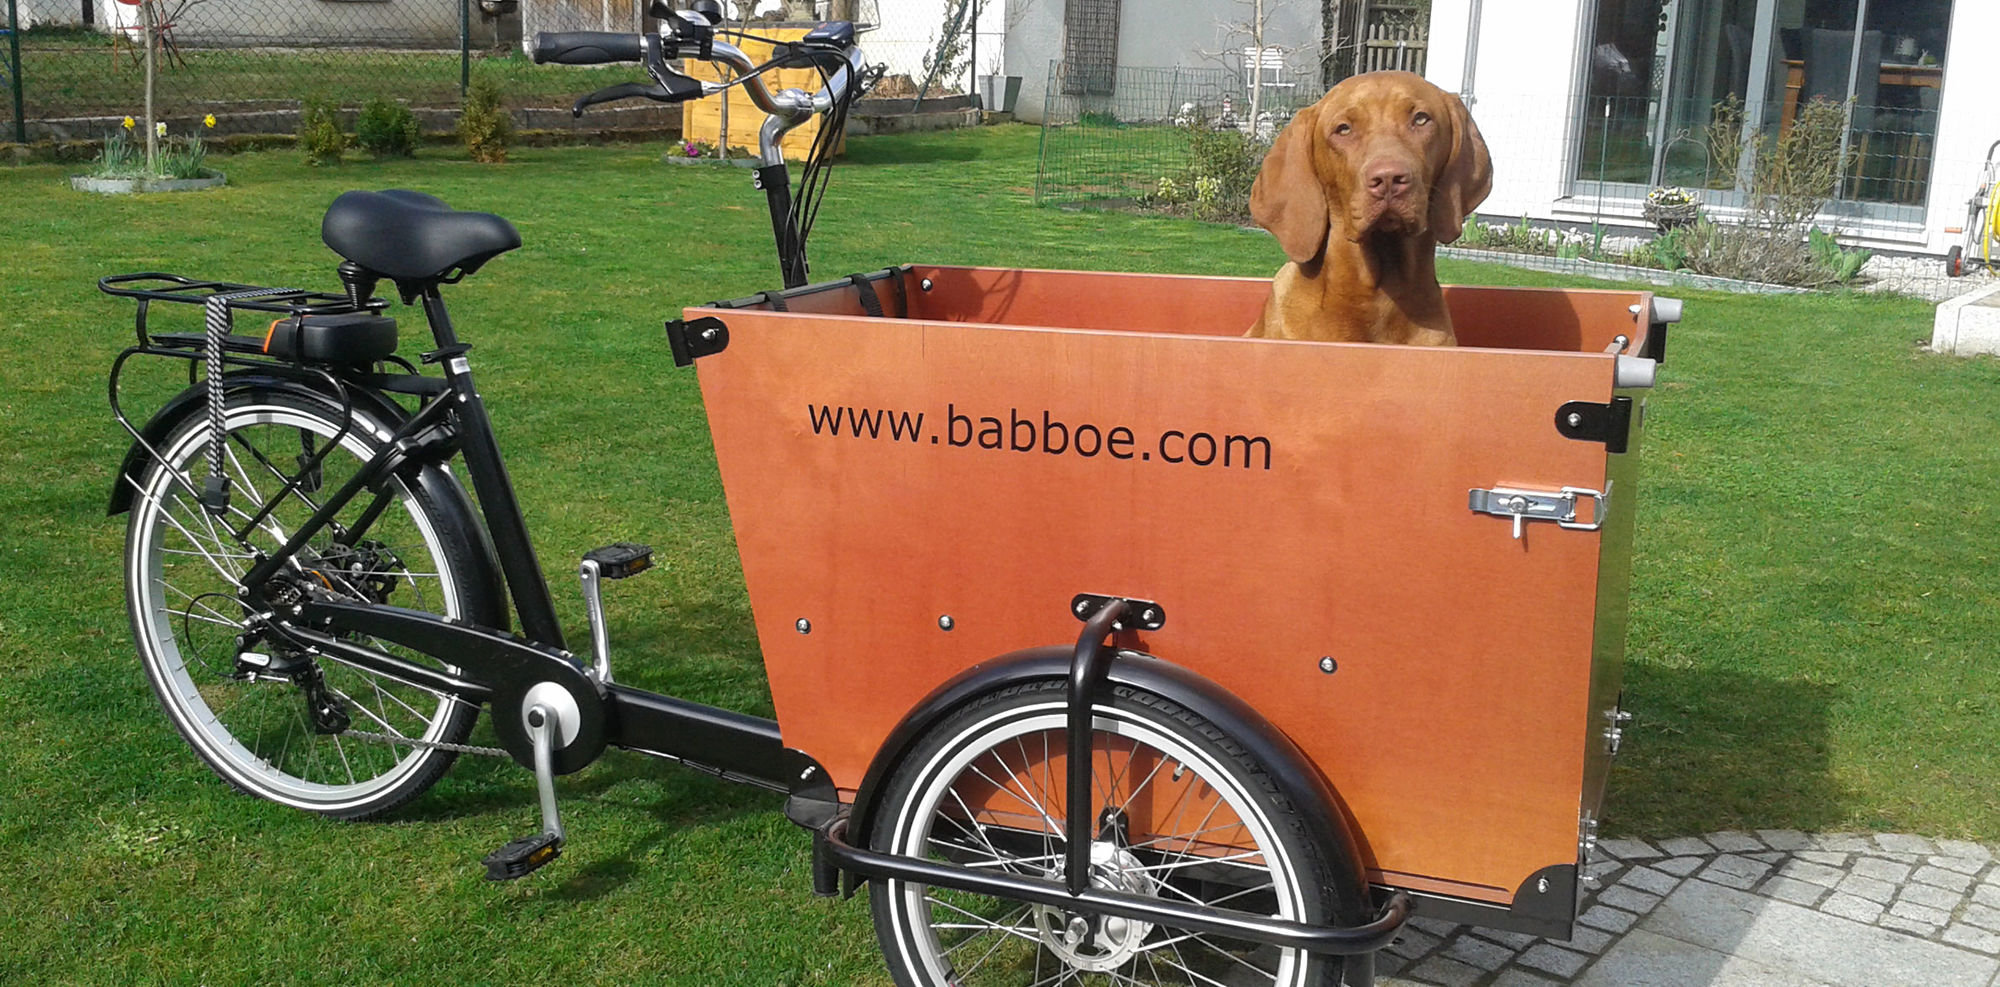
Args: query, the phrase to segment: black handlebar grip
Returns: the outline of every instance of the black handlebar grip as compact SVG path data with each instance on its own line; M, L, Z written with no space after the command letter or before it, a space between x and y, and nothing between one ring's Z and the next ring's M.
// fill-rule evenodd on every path
M532 56L535 63L598 64L641 61L644 56L644 42L642 34L621 32L541 32L536 35Z

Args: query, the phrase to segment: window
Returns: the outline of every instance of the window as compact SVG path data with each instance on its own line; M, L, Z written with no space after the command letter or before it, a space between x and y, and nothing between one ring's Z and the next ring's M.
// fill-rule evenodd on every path
M1942 60L1953 0L1598 0L1586 86L1584 137L1575 173L1579 180L1640 186L1673 185L1727 189L1739 185L1729 137L1735 126L1770 137L1787 132L1808 100L1819 98L1849 105L1840 136L1851 157L1838 196L1848 201L1921 206L1926 198L1945 70Z

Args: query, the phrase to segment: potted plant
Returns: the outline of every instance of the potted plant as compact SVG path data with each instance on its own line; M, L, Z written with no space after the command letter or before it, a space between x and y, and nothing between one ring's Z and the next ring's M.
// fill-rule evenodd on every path
M1002 58L997 54L988 65L988 71L979 78L978 83L982 107L988 111L1010 113L1014 111L1022 81L1020 76L1002 75Z
M138 123L129 115L122 120L121 128L105 138L91 173L71 177L72 187L82 191L112 194L139 192L192 191L222 186L226 180L221 173L206 167L206 147L198 130L183 137L169 136L166 122L157 120L143 144L131 137ZM214 128L216 118L211 114L204 117L203 127Z
M1660 232L1665 233L1678 228L1692 227L1700 216L1699 204L1691 190L1680 187L1662 187L1653 189L1648 195L1642 207L1642 214L1647 221L1653 223Z

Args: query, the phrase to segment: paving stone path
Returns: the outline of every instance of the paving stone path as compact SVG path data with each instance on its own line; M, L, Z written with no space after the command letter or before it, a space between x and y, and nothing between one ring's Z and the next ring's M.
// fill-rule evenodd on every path
M1759 829L1652 841L1604 840L1594 849L1575 937L1568 942L1459 926L1417 917L1377 963L1383 987L1544 987L1561 984L1603 987L2000 987L2000 861L1992 848L1973 843L1896 834L1810 834Z

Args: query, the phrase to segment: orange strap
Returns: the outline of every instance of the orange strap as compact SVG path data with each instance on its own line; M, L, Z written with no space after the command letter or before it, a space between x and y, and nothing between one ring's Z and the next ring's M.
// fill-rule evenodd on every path
M267 354L270 352L270 345L276 329L285 319L281 318L273 321L268 329L263 342L262 351Z

